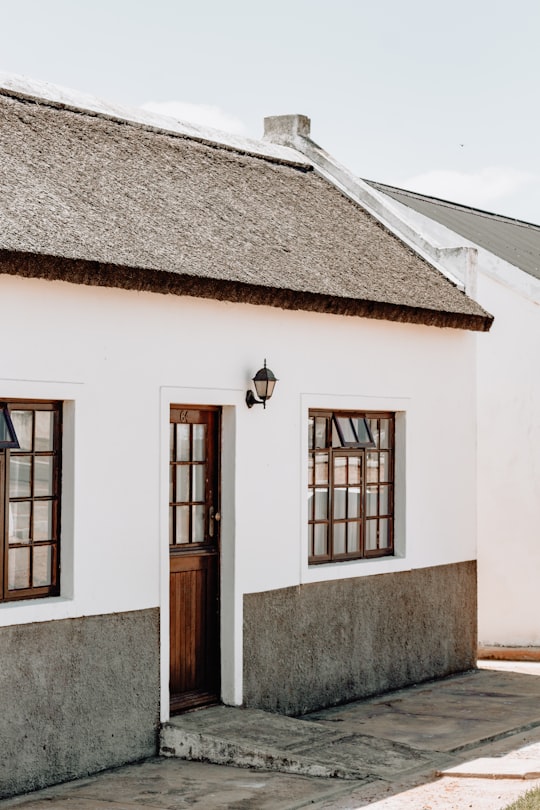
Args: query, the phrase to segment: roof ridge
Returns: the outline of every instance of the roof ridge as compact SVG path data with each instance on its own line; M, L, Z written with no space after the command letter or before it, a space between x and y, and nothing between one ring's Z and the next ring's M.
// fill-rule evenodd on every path
M22 102L38 104L83 115L88 115L148 131L198 142L208 146L277 163L306 171L312 170L313 166L309 160L292 148L234 134L180 120L134 107L111 104L98 98L52 84L29 79L25 77L0 71L0 96L14 98Z
M531 227L540 230L540 225L536 223L531 222L506 215L481 209L461 203L425 194L408 189L375 181L365 179L364 181L375 188L395 191L409 196L439 204L443 206L455 208L475 213L486 218L498 219L527 228Z

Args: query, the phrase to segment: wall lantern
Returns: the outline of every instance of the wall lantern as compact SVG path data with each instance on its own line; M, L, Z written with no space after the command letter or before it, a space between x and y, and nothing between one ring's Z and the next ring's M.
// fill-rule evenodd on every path
M259 399L256 398L251 389L246 392L246 403L248 408L252 408L254 404L262 404L264 409L266 406L266 401L271 398L277 379L271 370L267 368L265 359L263 368L259 369L253 378L253 382Z
M19 449L20 445L9 413L8 408L6 403L0 403L0 449L10 448Z

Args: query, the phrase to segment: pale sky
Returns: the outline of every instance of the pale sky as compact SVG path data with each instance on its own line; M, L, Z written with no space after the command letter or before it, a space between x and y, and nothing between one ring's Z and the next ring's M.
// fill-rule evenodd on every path
M533 0L454 0L450 3L431 0L155 0L0 0L0 70L54 83L124 105L144 106L185 119L260 138L263 116L299 112L312 118L312 138L358 176L407 188L540 224L540 2Z

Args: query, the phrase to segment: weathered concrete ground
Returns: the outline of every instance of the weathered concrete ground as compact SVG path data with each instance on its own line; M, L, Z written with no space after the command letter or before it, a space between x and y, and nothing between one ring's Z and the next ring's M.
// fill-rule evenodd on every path
M292 810L309 806L321 810L351 810L368 806L381 810L498 810L531 787L540 785L540 664L519 665L493 662L484 669L321 712L280 725L277 716L222 709L197 712L183 716L192 741L198 739L221 757L253 754L253 763L260 767L276 760L296 773L249 769L169 758L158 758L0 803L0 810L17 807L26 810L61 808L68 810L176 810L191 808L245 810ZM310 768L319 766L337 771L343 778L307 775ZM437 776L449 768L452 774Z

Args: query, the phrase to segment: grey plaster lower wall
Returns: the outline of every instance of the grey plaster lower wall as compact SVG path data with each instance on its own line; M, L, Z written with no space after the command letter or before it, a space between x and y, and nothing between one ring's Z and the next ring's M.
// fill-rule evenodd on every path
M294 715L476 667L476 562L463 563L343 580L329 581L244 596L244 705Z
M159 717L159 613L157 609L9 627L0 630L0 796L4 797L82 776L107 768L156 754Z

